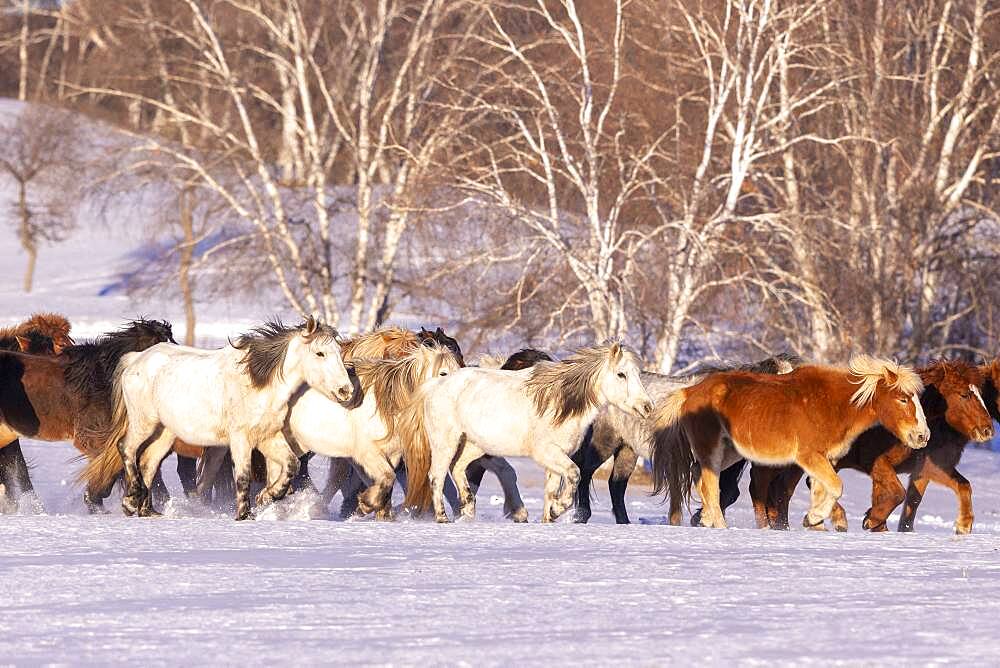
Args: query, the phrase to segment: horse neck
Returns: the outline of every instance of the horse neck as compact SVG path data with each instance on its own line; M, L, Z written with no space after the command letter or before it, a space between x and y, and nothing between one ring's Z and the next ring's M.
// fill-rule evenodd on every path
M998 396L1000 396L1000 388L998 388L996 379L989 369L984 373L985 381L982 390L982 398L992 419L1000 422L1000 410L997 405Z
M267 387L259 389L258 392L271 394L269 402L272 406L280 407L288 402L293 394L305 383L305 376L301 369L301 344L296 336L289 343L281 369Z
M859 386L851 381L851 374L843 372L834 380L828 383L828 395L832 401L827 402L827 410L849 417L850 423L844 427L848 435L854 437L879 424L879 419L874 407L875 395L871 401L861 406L856 405L852 399Z

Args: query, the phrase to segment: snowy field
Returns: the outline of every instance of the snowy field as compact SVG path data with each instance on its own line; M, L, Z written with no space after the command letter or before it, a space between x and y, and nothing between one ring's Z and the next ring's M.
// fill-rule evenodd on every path
M947 662L996 665L1000 643L1000 454L969 450L960 468L974 485L975 534L961 538L951 534L956 505L950 492L931 485L912 534L866 535L859 527L870 489L867 479L847 471L845 504L853 525L849 534L757 531L746 494L730 512L731 530L664 527L664 508L637 486L630 491L632 526L612 525L605 483L599 480L592 524L540 526L541 475L530 461L516 464L533 524L513 525L502 518L495 480L489 477L480 496L478 522L444 526L422 521L387 523L308 518L307 499L289 499L254 522L241 523L182 501L172 504L163 520L124 519L113 499L110 516L86 517L73 479L79 465L69 444L24 443L43 508L24 506L20 515L0 518L0 663L283 664L517 665L524 664L631 665L765 663L929 664ZM41 250L35 292L28 297L19 290L24 257L0 212L0 262L6 269L0 287L0 324L14 323L38 309L62 311L72 318L76 337L92 336L138 314L175 320L175 332L183 330L179 307L168 299L134 302L114 287L144 240L127 217L109 226L87 223L63 245ZM213 344L275 313L281 304L259 299L247 304L200 303L200 343ZM793 503L793 515L800 518L808 503L803 486ZM167 483L180 490L169 459Z

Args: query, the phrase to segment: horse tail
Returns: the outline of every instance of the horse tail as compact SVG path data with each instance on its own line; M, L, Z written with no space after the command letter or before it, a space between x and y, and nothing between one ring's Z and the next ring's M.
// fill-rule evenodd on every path
M403 457L407 472L407 489L404 501L404 506L424 513L431 508L431 490L429 480L429 473L431 461L431 449L426 428L426 393L418 389L409 403L401 412L397 420L397 433L402 441Z
M670 504L669 517L671 524L680 524L682 503L688 507L690 503L691 487L697 475L698 468L686 434L680 422L683 415L686 398L686 389L681 389L670 394L657 409L654 419L654 430L651 451L651 465L653 481L653 495L664 493L669 496Z
M124 469L118 445L128 431L128 416L121 381L125 365L126 354L119 362L112 377L112 409L110 421L101 436L97 449L98 455L91 459L77 477L78 482L84 483L88 490L96 492L109 489Z

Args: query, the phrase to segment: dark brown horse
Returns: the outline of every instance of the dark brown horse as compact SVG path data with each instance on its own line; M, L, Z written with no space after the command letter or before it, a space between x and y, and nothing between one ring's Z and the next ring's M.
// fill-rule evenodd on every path
M14 326L0 329L0 350L25 353L34 355L55 356L74 343L70 334L71 324L64 316L52 313L37 313L24 322ZM34 493L27 464L16 433L5 427L0 427L0 483L3 487L3 497L9 503L16 503L18 498L22 495Z
M982 442L992 438L993 430L990 412L997 413L996 396L984 404L985 393L994 391L983 375L990 367L978 368L962 361L938 361L918 370L926 387L920 399L932 434L926 449L912 450L883 427L876 427L861 434L835 466L837 470L854 469L872 477L871 508L866 512L863 526L873 531L885 531L887 517L906 499L900 530L912 530L913 516L928 482L932 480L950 487L959 499L959 515L955 525L957 533L968 533L972 525L971 486L955 469L965 445L970 440ZM759 527L788 528L788 502L803 473L797 466L778 469L754 466L751 476L751 492ZM847 530L846 514L838 502L831 516L835 529ZM910 493L905 492L897 477L897 473L911 473Z
M81 452L90 457L100 451L100 435L110 416L112 375L121 356L128 352L143 350L159 342L173 342L170 324L155 320L137 320L118 331L107 334L92 342L68 346L55 358L11 352L0 353L0 426L17 435L45 441L70 441Z
M795 462L813 477L812 504L805 523L809 526L822 525L842 493L842 484L831 463L843 457L859 434L880 423L913 449L925 446L930 435L918 396L923 389L921 378L910 369L887 360L861 355L853 357L847 369L805 365L788 374L775 376L740 372L719 373L669 396L656 410L653 460L654 478L665 479L688 467L673 467L665 450L690 450L700 464L700 494L703 502L702 525L726 527L719 501L719 472L741 458L773 465Z

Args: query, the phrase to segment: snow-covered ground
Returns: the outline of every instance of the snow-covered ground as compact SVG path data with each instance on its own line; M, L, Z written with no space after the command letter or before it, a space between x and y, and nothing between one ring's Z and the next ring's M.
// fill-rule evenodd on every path
M629 494L632 526L612 525L605 483L598 481L592 524L540 526L541 475L531 462L519 462L520 484L534 523L516 526L502 519L497 484L489 477L480 497L478 522L444 526L421 521L384 522L307 520L306 500L289 499L254 522L241 523L182 501L172 503L164 520L124 519L112 500L110 516L86 517L73 478L80 465L68 444L25 442L44 511L25 506L21 515L0 518L0 663L165 663L518 664L814 663L899 664L954 662L995 665L1000 645L1000 454L969 450L960 469L972 481L977 519L973 536L952 536L955 502L950 492L931 485L913 534L866 534L859 529L870 487L865 477L846 471L845 504L853 524L848 534L757 531L746 496L728 513L732 528L724 531L664 526L664 509L637 486ZM92 336L138 314L172 319L180 332L180 308L167 297L134 301L113 288L145 239L133 226L89 220L65 243L41 250L35 292L24 296L19 287L24 259L0 207L0 324L14 323L36 310L63 311L73 320L77 337ZM280 303L200 303L200 342L216 343L274 313ZM803 488L793 503L793 515L800 518L808 503ZM178 492L176 477L168 470L167 483Z

